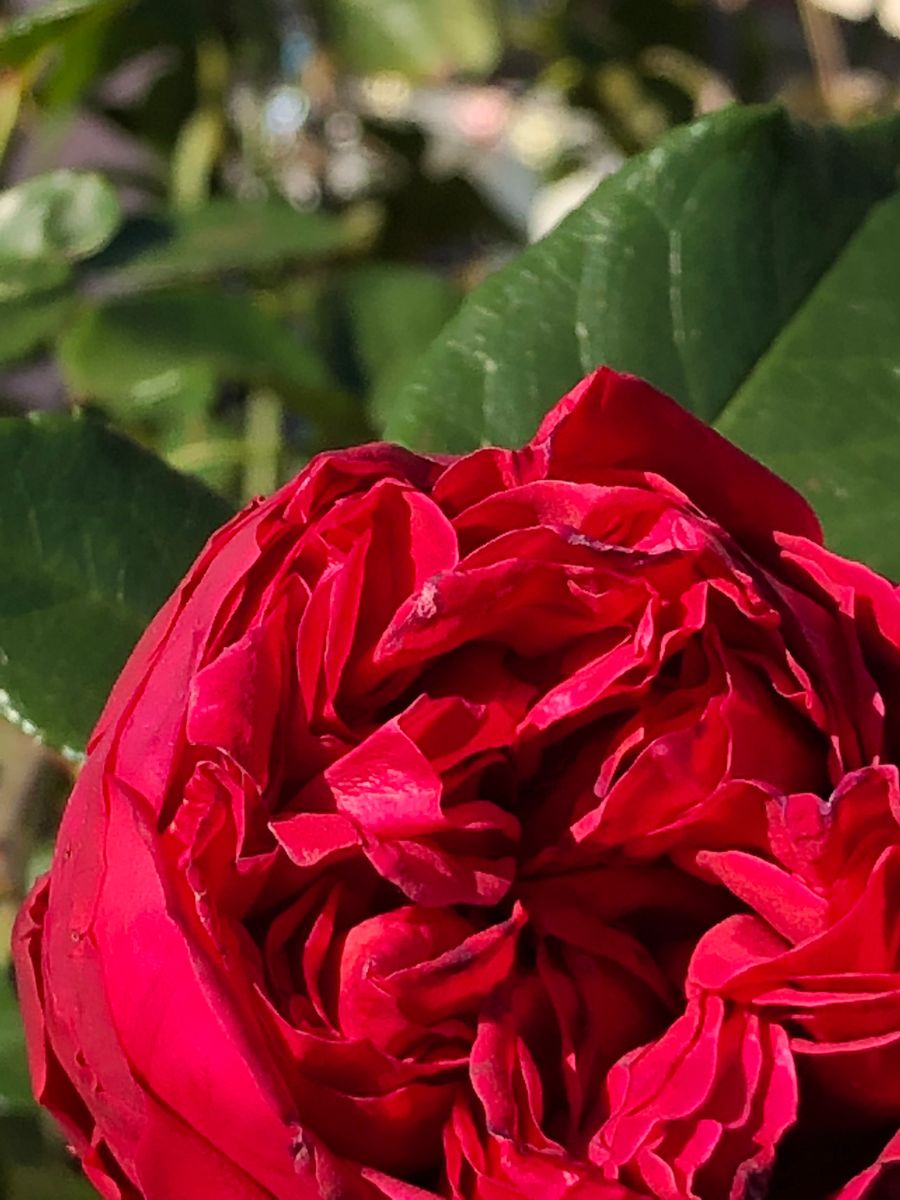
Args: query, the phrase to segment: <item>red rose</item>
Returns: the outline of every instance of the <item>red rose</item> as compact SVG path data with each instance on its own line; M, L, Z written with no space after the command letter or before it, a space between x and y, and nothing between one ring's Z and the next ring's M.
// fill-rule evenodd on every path
M561 401L525 450L485 449L459 459L428 459L385 445L321 456L275 497L250 507L216 535L140 643L112 694L65 816L52 869L33 891L17 928L16 953L36 1093L64 1124L91 1180L108 1200L509 1199L882 1200L900 1195L900 598L887 581L824 550L813 513L788 487L645 384L601 370Z

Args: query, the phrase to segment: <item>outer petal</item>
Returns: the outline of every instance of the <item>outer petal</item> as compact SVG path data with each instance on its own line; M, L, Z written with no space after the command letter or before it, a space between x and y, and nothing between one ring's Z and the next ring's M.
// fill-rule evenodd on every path
M810 507L792 488L653 387L635 377L601 368L585 379L547 415L531 444L531 453L545 456L547 476L599 483L604 472L614 469L650 472L675 484L703 511L749 547L764 550L773 531L783 531L821 542L821 529Z
M243 1200L295 1200L313 1194L296 1178L292 1146L297 1126L292 1108L253 1029L246 1026L238 1000L223 983L219 971L192 942L156 851L146 812L122 787L104 779L105 755L94 752L76 787L60 830L59 847L50 883L51 906L39 930L21 926L16 951L21 976L27 979L35 959L34 939L40 938L40 976L47 1043L122 1170L148 1200L172 1200L165 1173L174 1143L187 1164L197 1162L198 1177L218 1178ZM27 988L26 1010L31 1028L35 1026L34 986ZM75 1112L84 1111L70 1100L65 1104ZM77 839L79 855L70 852Z

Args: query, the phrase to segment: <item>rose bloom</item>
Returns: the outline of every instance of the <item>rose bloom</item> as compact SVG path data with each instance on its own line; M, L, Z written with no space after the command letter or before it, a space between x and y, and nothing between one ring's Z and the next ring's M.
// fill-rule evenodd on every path
M428 458L382 444L322 455L272 498L253 504L213 537L130 658L99 723L63 821L52 868L29 896L14 937L35 1093L61 1122L91 1181L106 1200L519 1200L823 1200L891 1200L900 1194L900 597L888 581L823 549L818 521L796 492L646 384L602 369L561 400L524 450L485 448L461 458Z

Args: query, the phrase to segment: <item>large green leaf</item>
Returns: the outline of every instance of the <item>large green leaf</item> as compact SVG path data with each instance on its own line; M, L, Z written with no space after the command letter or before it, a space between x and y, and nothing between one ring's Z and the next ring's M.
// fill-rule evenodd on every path
M816 508L832 543L893 577L900 577L900 252L900 197L899 193L878 206L734 396L717 421L718 429L800 487Z
M122 6L123 0L55 0L33 9L0 24L0 68L21 68L64 36L74 32L82 24L112 13Z
M19 263L34 270L34 264L62 262L80 259L96 253L111 239L121 221L121 212L115 189L99 175L62 169L29 180L0 194L0 276L5 282ZM39 287L47 282L41 277Z
M231 514L228 504L198 483L171 470L155 457L88 415L75 413L0 420L0 473L5 481L0 509L0 556L4 566L0 590L0 695L4 715L60 748L81 749L109 689L132 646L200 548L208 534Z
M329 40L344 63L352 70L362 73L396 70L413 77L439 76L458 71L480 75L490 72L500 57L502 43L494 0L456 0L441 2L434 0L319 0L328 21Z
M296 262L315 261L362 246L376 230L377 213L366 205L342 215L297 211L285 203L245 204L219 198L194 210L140 223L140 245L132 245L136 232L126 227L105 256L112 268L102 281L105 288L124 291L182 283L214 276L226 271L254 271L281 267Z
M834 547L900 572L900 539L873 533L872 510L897 512L896 476L900 453L900 371L896 370L900 297L896 226L879 206L895 193L900 152L900 117L850 130L806 127L771 109L731 109L679 130L608 180L563 225L475 291L400 389L391 409L388 435L421 448L459 451L487 442L515 445L529 438L547 408L585 373L602 362L641 375L784 471L821 509Z

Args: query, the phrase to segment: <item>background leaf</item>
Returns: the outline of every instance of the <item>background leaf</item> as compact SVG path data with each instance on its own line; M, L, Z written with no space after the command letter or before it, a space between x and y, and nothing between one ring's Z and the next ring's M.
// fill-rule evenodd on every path
M11 1166L6 1195L7 1200L96 1200L97 1192L83 1176L78 1175L71 1165L57 1163L50 1166Z
M5 275L18 260L24 263L81 259L96 253L112 238L121 220L121 211L116 191L108 181L97 174L58 170L24 182L0 194L0 264Z
M0 975L0 1118L31 1106L32 1096L18 1005L5 965Z
M21 726L42 733L52 745L78 750L83 746L119 669L152 616L180 579L210 532L231 514L227 503L195 481L177 474L153 456L88 414L50 414L0 420L0 471L6 482L0 517L0 553L5 567L0 587L0 685L5 713Z
M815 502L822 502L827 531L835 548L861 557L871 552L871 538L864 537L865 515L852 515L844 493L850 460L843 457L846 442L878 427L884 440L880 460L857 459L856 502L880 506L896 504L895 473L888 469L900 453L900 374L896 370L896 314L900 308L900 273L874 261L889 245L877 204L895 192L900 154L900 117L855 129L812 128L771 109L731 109L678 131L609 179L561 227L475 290L399 391L391 408L388 435L421 448L460 451L483 443L519 444L530 437L550 403L601 362L643 376L779 468ZM796 356L807 362L836 354L835 337L851 356L842 371L804 372ZM872 310L880 319L838 328L830 304L861 314ZM812 447L818 435L815 476L799 454L778 450L787 443ZM880 564L900 574L900 539L880 553ZM870 217L882 223L874 236L863 228ZM829 271L835 280L823 295L818 286ZM871 367L861 371L859 356L868 357ZM798 430L798 403L807 414ZM848 372L857 382L848 396Z
M246 204L218 198L196 209L157 219L143 219L135 228L127 229L95 265L113 268L104 276L103 287L118 290L164 286L207 278L229 271L285 270L293 263L316 262L359 246L375 232L378 213L370 206L359 206L339 216L320 212L300 212L284 203Z
M56 0L10 19L0 27L0 67L21 68L41 52L57 43L60 38L76 30L79 25L100 15L109 15L122 6L123 0Z
M71 273L69 264L64 261L48 258L26 259L8 259L0 255L0 303L30 298L35 303L48 300L47 294L69 282Z
M393 264L372 264L347 273L339 286L339 298L349 330L354 354L370 394L374 418L381 426L388 421L390 405L398 384L458 309L460 298L458 290L444 278L430 271Z
M144 294L106 301L83 309L60 341L60 360L66 382L77 397L105 402L119 413L133 405L148 410L189 392L211 394L216 379L226 377L246 382L270 383L301 409L312 406L333 423L346 417L340 395L320 354L241 292L185 288Z
M5 1200L96 1200L97 1193L93 1187L69 1165L62 1164L40 1166L16 1165L10 1168Z
M61 1138L52 1131L51 1122L40 1115L33 1103L20 1012L8 969L5 963L0 978L0 1195L5 1200L96 1200L96 1195L64 1148Z
M54 337L62 328L71 312L72 296L64 291L16 296L15 298L6 298L0 285L0 365L25 356Z
M455 0L451 3L436 3L432 0L322 0L321 4L337 54L348 69L361 73L395 70L414 77L447 75L455 71L486 75L497 62L502 48L498 21L492 0Z

